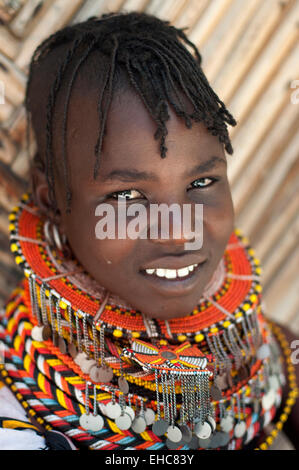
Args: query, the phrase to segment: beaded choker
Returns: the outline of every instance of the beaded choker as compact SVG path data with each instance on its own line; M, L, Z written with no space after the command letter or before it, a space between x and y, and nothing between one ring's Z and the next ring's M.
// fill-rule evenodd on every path
M5 318L8 344L6 354L13 372L27 378L26 386L30 389L30 377L34 379L42 393L48 395L47 409L51 410L50 400L67 415L71 410L71 425L62 430L70 437L93 448L107 448L103 442L111 442L111 431L118 445L127 448L162 448L166 446L170 449L241 448L255 436L259 429L271 421L280 402L283 378L278 347L262 314L261 306L260 265L246 239L237 229L232 234L219 266L198 304L188 316L164 321L149 319L97 285L75 260L65 258L61 249L51 246L47 240L47 222L41 218L28 195L24 195L19 206L13 209L10 215L11 248L17 264L23 269L25 277L21 287L14 293L7 306ZM12 347L17 354L11 354Z

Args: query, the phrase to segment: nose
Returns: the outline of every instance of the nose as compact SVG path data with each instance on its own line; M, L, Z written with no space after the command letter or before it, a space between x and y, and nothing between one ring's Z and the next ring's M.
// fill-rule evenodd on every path
M202 227L199 226L198 222L202 221L202 211L198 211L191 203L181 205L177 204L173 204L169 206L161 204L159 210L156 208L150 212L150 221L148 229L148 239L155 244L159 244L164 246L181 247L185 245L194 243L197 237L202 236Z

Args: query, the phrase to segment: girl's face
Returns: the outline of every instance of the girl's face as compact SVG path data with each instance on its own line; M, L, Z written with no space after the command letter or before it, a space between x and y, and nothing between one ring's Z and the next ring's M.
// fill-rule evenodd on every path
M153 318L168 319L188 315L199 301L205 287L211 278L221 258L233 228L233 209L226 168L226 156L217 136L212 136L201 123L193 124L192 129L187 129L184 122L170 110L170 119L167 123L168 133L165 143L168 149L166 158L161 160L158 141L153 138L156 126L140 99L131 91L114 97L107 121L107 130L104 140L98 177L94 181L93 174L95 161L94 147L99 131L95 95L85 96L75 94L70 103L68 121L67 150L72 197L71 214L65 214L65 192L64 181L61 175L56 182L56 196L61 215L60 230L65 233L75 256L99 284L126 301L134 308ZM203 204L203 244L201 249L184 250L185 238L177 239L172 236L171 223L169 239L156 238L96 239L95 228L101 218L95 215L96 207L102 203L111 204L117 216L117 197L127 198L127 207L134 203L143 204L148 215L150 204L177 204L182 208L184 204L191 204L191 212L194 216L194 204ZM199 265L186 277L169 279L146 273L146 269L181 269L194 264ZM56 131L57 138L54 143L54 151L58 156L60 136Z

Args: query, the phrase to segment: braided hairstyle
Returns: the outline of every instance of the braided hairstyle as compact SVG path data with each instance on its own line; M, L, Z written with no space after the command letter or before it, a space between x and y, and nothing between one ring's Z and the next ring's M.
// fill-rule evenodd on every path
M97 64L98 82L98 97L97 108L99 119L99 132L94 148L95 156L94 179L98 173L107 117L114 92L120 87L131 88L138 94L157 127L154 138L159 141L160 156L165 159L167 151L166 143L167 129L166 123L169 118L168 107L172 106L176 115L183 119L187 128L191 128L193 122L202 122L211 134L216 136L230 155L233 151L227 129L227 124L235 126L236 122L223 103L211 88L208 81L201 68L201 56L195 45L188 40L183 29L176 28L168 22L144 13L130 12L132 13L112 13L103 15L99 18L93 17L83 22L65 27L49 37L38 46L31 60L25 100L28 129L35 114L41 114L41 104L35 96L37 87L32 85L33 80L38 80L42 70L46 70L49 83L44 103L45 127L45 143L44 156L38 153L34 163L42 164L49 188L49 194L53 207L57 209L54 184L53 119L54 110L57 103L58 91L63 97L62 128L62 162L66 190L67 212L70 212L72 194L68 174L66 143L68 108L73 87L83 63L87 67ZM57 64L55 74L47 72L51 54ZM187 111L186 100L182 100L182 94L192 106L192 113ZM38 125L33 126L36 134ZM40 123L40 118L35 118L36 122Z

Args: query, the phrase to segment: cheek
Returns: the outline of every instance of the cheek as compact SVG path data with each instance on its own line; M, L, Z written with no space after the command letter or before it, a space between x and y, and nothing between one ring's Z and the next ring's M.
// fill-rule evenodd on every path
M95 217L94 213L89 213L86 211L75 210L76 217L69 215L66 226L66 236L75 256L83 264L87 270L93 266L106 266L112 267L124 263L127 259L132 257L132 253L135 251L136 240L126 239L105 239L101 240L96 238L96 226L100 217Z
M204 235L210 238L215 241L219 244L219 248L224 249L233 230L234 226L234 211L231 196L228 190L227 193L217 204L204 206Z

